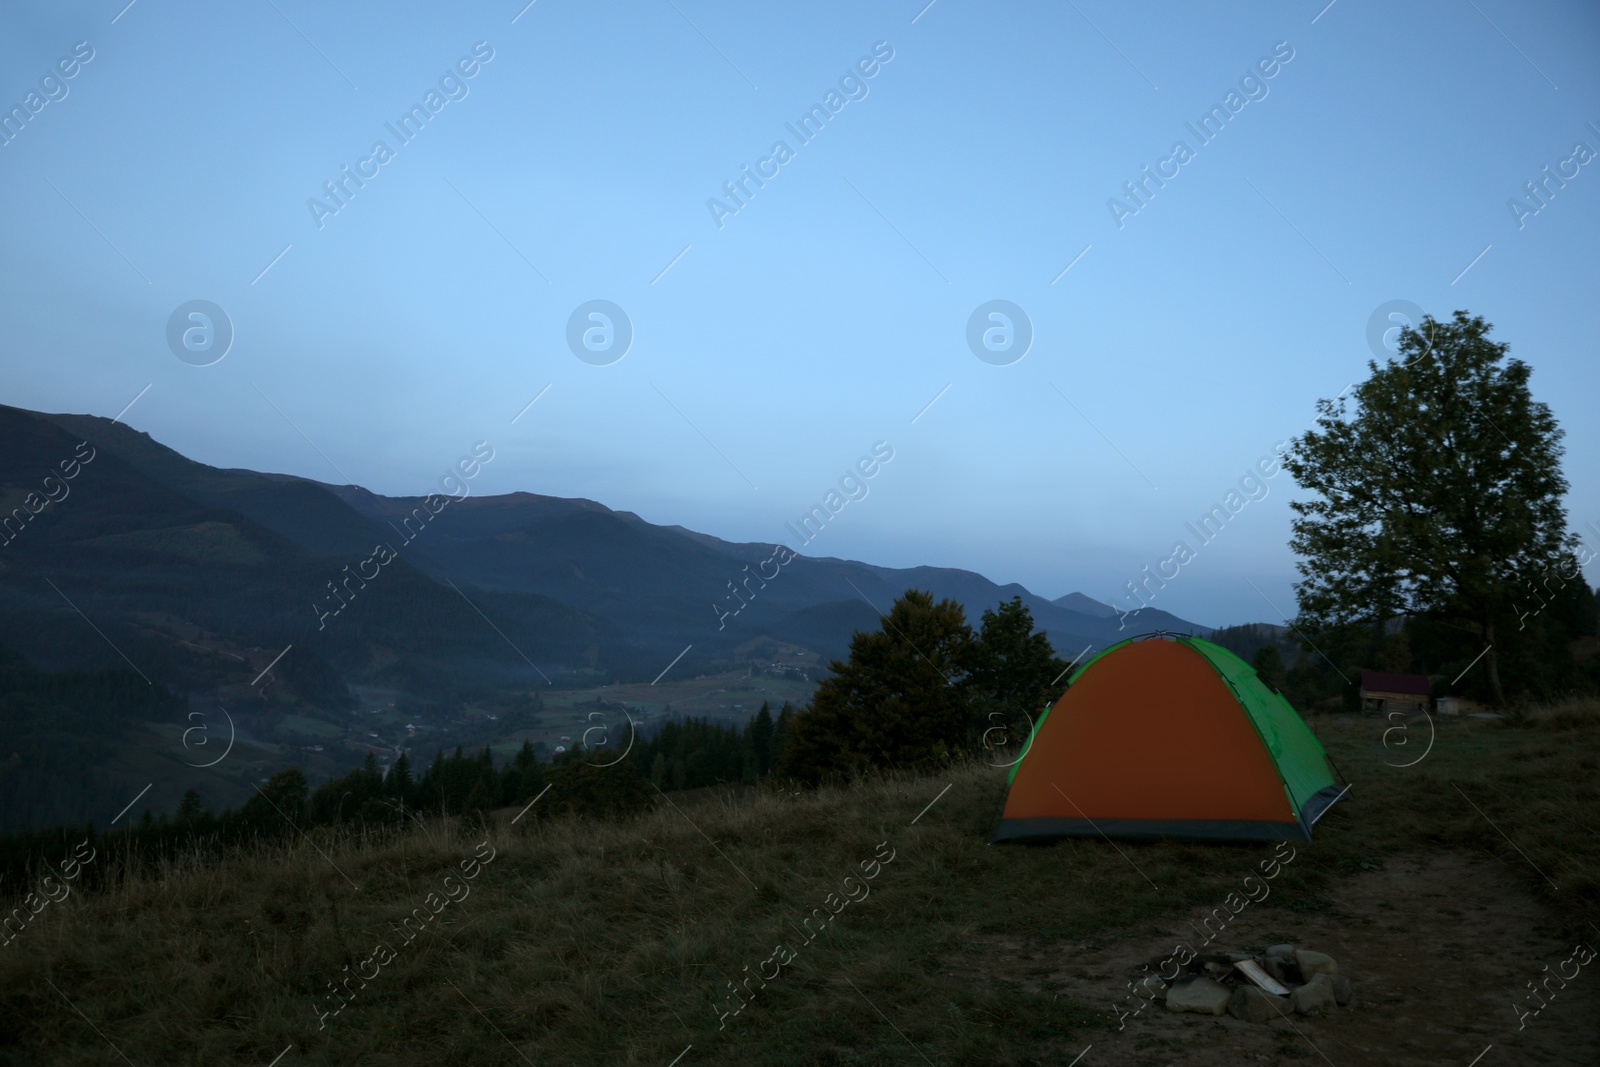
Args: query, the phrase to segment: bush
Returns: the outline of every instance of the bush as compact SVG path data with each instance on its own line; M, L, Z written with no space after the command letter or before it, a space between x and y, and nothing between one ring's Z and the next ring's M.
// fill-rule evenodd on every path
M548 797L534 808L545 815L566 814L617 819L629 817L651 808L655 791L642 775L636 762L629 757L609 765L589 762L596 754L579 749L558 756L545 775L550 787Z

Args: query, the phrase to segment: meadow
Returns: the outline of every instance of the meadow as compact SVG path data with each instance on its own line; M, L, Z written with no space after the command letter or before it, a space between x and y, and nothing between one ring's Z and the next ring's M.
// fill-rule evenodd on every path
M123 869L108 890L73 893L42 910L0 953L0 1064L679 1064L1034 1064L1411 1063L1596 1062L1600 1057L1600 976L1585 969L1534 1015L1527 988L1583 943L1600 945L1600 701L1537 708L1516 720L1425 721L1322 716L1312 723L1351 789L1218 944L1250 949L1284 939L1331 952L1354 981L1357 1000L1347 1011L1303 1022L1296 1032L1151 1008L1120 1024L1114 1010L1140 966L1195 930L1273 846L1071 840L1043 847L987 844L1003 796L1004 770L978 762L806 791L770 784L658 795L652 811L618 822L503 810L482 824L438 819L389 836L330 830L208 863L196 855L153 870Z

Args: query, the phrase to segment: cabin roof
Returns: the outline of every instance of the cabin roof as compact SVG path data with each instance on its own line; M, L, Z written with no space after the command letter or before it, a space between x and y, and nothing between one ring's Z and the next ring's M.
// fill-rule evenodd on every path
M1401 693L1428 696L1431 690L1430 680L1427 676L1392 672L1370 671L1362 671L1360 675L1360 688L1364 691Z

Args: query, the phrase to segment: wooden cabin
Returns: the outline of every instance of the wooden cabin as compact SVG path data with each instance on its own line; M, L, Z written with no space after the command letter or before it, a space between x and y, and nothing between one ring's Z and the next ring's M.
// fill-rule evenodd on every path
M1428 676L1376 671L1361 671L1359 683L1361 706L1364 714L1385 715L1392 712L1413 713L1425 713L1429 710L1431 685Z

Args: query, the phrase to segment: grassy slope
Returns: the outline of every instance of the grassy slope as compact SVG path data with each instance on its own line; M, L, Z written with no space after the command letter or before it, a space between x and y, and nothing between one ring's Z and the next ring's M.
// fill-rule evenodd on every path
M0 956L0 1063L122 1063L164 1063L267 1063L292 1044L282 1063L645 1063L703 1064L1068 1062L1089 1041L1109 1039L1107 1005L1080 1005L1010 987L970 988L949 980L941 965L979 932L1093 941L1151 932L1156 919L1199 915L1217 904L1270 848L1074 841L1047 848L987 847L1004 772L974 765L932 777L907 777L797 795L776 791L674 797L643 818L620 824L504 818L488 833L498 855L424 933L406 947L389 927L427 896L485 835L439 825L390 843L323 840L295 847L129 881L116 891L48 906ZM1599 904L1600 705L1590 701L1515 730L1477 721L1441 726L1433 749L1413 767L1427 742L1426 722L1381 744L1379 720L1319 722L1325 745L1355 786L1281 875L1263 908L1314 908L1337 879L1383 857L1446 848L1496 856L1583 938ZM886 840L896 855L817 940L808 943L796 925ZM312 1000L385 939L399 954L320 1032ZM791 964L720 1030L715 1007L747 964L754 972L780 942L797 953Z

